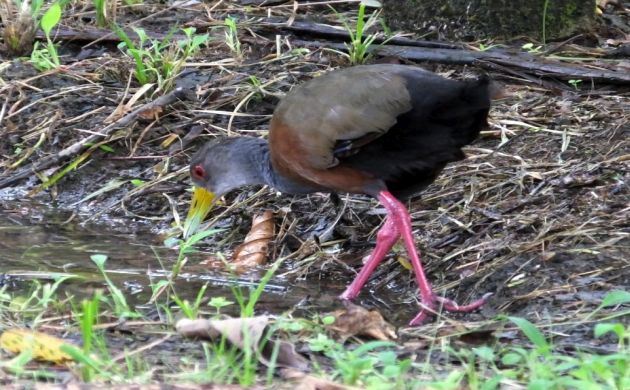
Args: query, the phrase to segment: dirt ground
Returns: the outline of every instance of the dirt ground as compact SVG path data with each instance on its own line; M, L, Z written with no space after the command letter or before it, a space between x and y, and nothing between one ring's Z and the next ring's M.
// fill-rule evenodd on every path
M541 321L577 317L593 309L606 292L630 286L629 193L630 119L628 84L582 81L572 84L555 78L523 77L519 72L489 71L504 87L506 95L492 105L490 126L476 143L465 149L469 159L452 165L422 194L410 202L415 232L430 278L439 292L464 303L491 291L495 294L483 311L465 316L470 322L506 313ZM210 137L238 135L265 136L270 115L280 96L294 86L330 68L348 65L343 55L324 48L310 48L308 53L291 52L293 39L306 39L283 32L281 57L276 57L276 32L264 28L257 20L270 12L276 17L291 18L291 8L247 9L228 2L217 9L196 6L168 9L148 4L120 13L121 22L135 20L153 36L166 33L167 27L187 22L209 32L214 39L191 60L177 84L192 89L194 96L176 100L145 117L135 117L102 139L110 150L96 149L80 164L50 188L34 193L42 175L50 177L82 154L86 148L9 184L0 193L2 208L16 210L25 206L19 200L27 197L43 206L76 211L76 220L102 223L112 229L151 231L157 243L172 232L173 210L184 216L190 199L187 165L192 154ZM140 88L130 75L134 62L117 50L115 36L102 34L101 40L61 40L64 68L41 73L26 62L2 56L0 90L2 139L0 144L2 179L9 178L88 136L102 131L123 118L111 115ZM248 231L253 213L273 209L278 233L271 258L293 254L282 270L283 277L296 283L316 283L324 278L333 281L331 289L341 292L373 245L384 212L367 198L317 194L301 197L282 196L267 188L249 188L230 194L213 215L226 232L205 242L206 249L230 254ZM372 279L369 293L362 294L359 304L380 309L393 324L404 325L417 309L416 285L410 273L392 255ZM223 20L228 14L240 17L244 59L235 60L223 41ZM560 53L588 56L620 36L598 38L596 34L579 38L556 50ZM421 63L422 67L459 79L488 71L474 66ZM95 31L91 21L76 8L63 16L63 31ZM298 18L312 18L339 25L337 17L327 7L305 7L298 12ZM145 92L131 109L153 102L162 92ZM627 57L608 62L608 68L628 72ZM250 80L253 75L262 87L257 89ZM137 187L132 180L144 181Z

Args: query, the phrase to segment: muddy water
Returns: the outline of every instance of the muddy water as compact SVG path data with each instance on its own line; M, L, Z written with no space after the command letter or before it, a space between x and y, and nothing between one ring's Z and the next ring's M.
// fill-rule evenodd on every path
M159 236L139 226L107 224L83 225L71 219L72 213L58 211L36 212L34 208L23 207L11 210L0 210L0 285L5 285L12 292L29 291L33 280L52 283L57 275L70 275L75 276L61 285L61 296L70 295L77 297L90 296L94 289L105 287L105 280L89 257L101 253L107 256L106 268L109 278L124 291L130 303L141 306L149 301L152 292L151 284L167 278L177 256L177 251L164 247ZM305 280L288 277L276 276L268 285L257 307L259 312L275 314L295 309L303 314L333 310L340 306L336 298L347 281L323 277L309 278ZM222 296L234 302L231 287L240 286L247 296L247 289L256 287L258 279L265 270L251 276L235 277L219 271L206 269L198 263L209 255L200 253L192 255L175 284L177 292L182 298L193 299L204 284L208 283L206 297ZM287 265L279 274L290 270L291 264ZM371 302L377 305L382 302Z

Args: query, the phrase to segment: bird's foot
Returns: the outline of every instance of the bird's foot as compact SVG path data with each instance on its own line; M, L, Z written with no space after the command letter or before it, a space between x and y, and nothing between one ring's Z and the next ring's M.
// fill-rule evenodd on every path
M471 312L476 310L485 304L489 298L494 294L490 293L486 293L483 297L478 300L466 305L459 305L454 301L447 298L434 295L432 295L428 302L422 301L422 309L420 313L410 321L409 326L415 326L420 325L431 315L436 315L438 314L436 310L440 303L443 310L451 312Z

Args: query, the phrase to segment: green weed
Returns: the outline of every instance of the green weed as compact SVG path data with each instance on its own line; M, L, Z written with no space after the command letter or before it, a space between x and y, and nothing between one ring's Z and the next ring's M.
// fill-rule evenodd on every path
M31 62L35 68L41 71L45 71L57 68L61 65L59 56L57 52L56 46L53 42L50 35L52 30L60 21L62 9L59 2L54 2L41 18L41 27L46 37L47 42L45 47L39 48L39 42L35 42L31 55Z
M102 27L106 27L115 22L115 18L117 9L117 1L113 0L92 0L95 9L96 17L96 22L97 26Z
M521 48L527 51L528 53L533 54L537 54L542 52L542 46L534 46L534 44L530 42L530 43L523 44Z
M582 82L582 80L576 79L572 79L567 81L575 90L579 90L579 87Z
M249 296L246 298L240 287L232 287L232 293L240 308L241 313L241 317L250 317L254 316L254 310L256 305L266 286L282 263L283 259L279 259L267 270L265 274L260 280L256 288L250 291Z
M206 382L210 379L214 383L232 383L237 382L243 386L252 386L256 381L260 358L257 354L258 349L250 347L253 342L249 330L243 329L243 348L237 348L228 344L223 336L220 341L210 344L204 344L206 363L205 369L178 377L195 381ZM254 317L255 307L266 286L281 264L283 259L279 259L270 267L254 289L250 290L248 296L243 292L243 288L236 284L231 287L234 298L240 308L240 318ZM179 273L186 254L191 252L194 244L210 235L217 233L219 229L209 229L195 234L186 240L172 239L180 244L180 253L178 262L174 267L173 274ZM189 318L197 318L206 289L207 285L201 288L192 304L179 298L173 288L173 299L184 314ZM223 297L213 297L207 305L216 309L215 315L219 317L221 308L234 304ZM269 328L261 343L266 343L274 330ZM273 376L274 367L268 367L267 376ZM277 358L272 356L272 361Z
M97 267L99 271L102 275L107 285L113 305L114 312L117 318L131 318L140 317L140 314L133 310L131 308L127 302L125 295L110 279L105 269L105 263L107 259L107 255L97 254L90 256L90 258ZM105 301L109 302L109 298L103 297Z
M315 352L321 352L334 362L335 369L332 375L333 379L340 378L345 385L360 386L373 389L387 389L402 388L404 379L411 368L411 359L399 360L395 351L396 343L385 341L371 341L352 349L347 348L339 342L331 339L322 332L308 341L310 349Z
M504 370L503 373L514 379L526 380L531 388L601 388L622 389L630 387L630 351L623 340L630 334L630 329L626 328L619 324L606 324L595 328L597 338L611 332L620 339L620 347L618 353L600 356L584 352L578 352L574 355L569 355L553 351L553 344L543 336L541 332L530 322L522 318L508 317L523 332L534 347L530 349L518 348L509 348L501 357L501 362L511 370Z
M186 255L196 252L194 248L195 244L208 237L223 231L223 229L206 229L208 230L203 230L196 233L184 240L174 237L167 239L164 243L166 247L171 247L178 246L179 248L178 256L174 266L173 265L171 280L174 280L178 275L186 261Z
M10 54L20 56L30 52L33 46L33 41L35 36L36 28L39 23L43 0L2 0L0 8L0 20L3 26L3 38L6 49Z
M26 349L8 361L0 361L0 368L4 371L13 375L18 378L31 378L35 380L52 380L56 379L57 375L56 373L43 369L32 369L32 360L33 358L31 349Z
M170 248L175 247L179 247L178 256L171 270L171 274L168 280L163 280L151 285L152 291L151 302L156 302L161 295L166 291L167 293L167 300L172 299L187 318L192 319L197 318L200 312L200 307L208 285L206 284L201 288L192 304L187 299L181 299L177 294L174 287L174 282L177 278L187 260L187 255L196 252L194 248L195 244L208 237L224 230L222 229L207 229L196 233L184 240L174 237L165 240L164 245ZM172 321L172 316L167 304L163 304L162 308ZM217 311L219 315L220 306L214 306ZM213 302L218 305L218 301Z
M179 298L176 294L173 295L173 299L180 309L185 316L190 319L194 319L198 318L199 312L203 297L207 289L208 285L206 282L198 292L195 300L192 304L187 300L183 300Z
M159 89L166 92L173 88L175 79L180 73L187 59L196 53L209 39L209 34L196 35L193 27L181 29L186 38L176 41L172 40L175 30L166 35L162 40L150 39L144 30L140 28L133 28L138 37L137 44L118 26L114 26L114 30L122 41L117 47L134 60L135 66L134 76L141 85L152 83L157 83Z
M265 91L263 86L261 82L256 76L252 75L250 75L247 81L251 88L252 96L251 95L251 100L258 102L262 101Z
M501 46L503 45L497 44L488 44L480 43L478 49L479 51L483 52L491 50Z
M549 0L545 0L543 5L542 22L542 30L541 32L543 45L546 45L546 27L548 10Z
M350 44L345 44L347 51L347 57L352 65L365 64L370 57L370 49L377 36L376 34L366 34L367 29L378 22L378 13L376 12L369 17L367 21L365 19L365 5L360 3L356 23L354 27L352 27L344 20L342 21L344 26L350 37Z
M95 337L94 325L97 323L99 314L99 306L102 295L101 291L97 290L94 296L91 300L84 300L81 305L82 313L80 320L80 326L83 342L83 346L82 350L85 355L88 356L93 352L93 344ZM87 382L90 382L94 376L94 370L92 365L84 365L82 368L82 379Z
M205 366L201 369L196 369L192 372L183 373L175 376L178 380L188 380L200 383L206 383L229 384L238 383L244 386L250 386L255 383L257 363L244 355L244 352L238 348L229 344L225 338L222 338L216 342L203 344Z
M55 280L54 284L48 283L42 284L39 280L34 280L31 286L31 291L24 296L12 297L7 293L0 294L0 302L6 306L7 311L12 312L19 313L20 317L22 321L29 321L33 326L37 326L48 309L52 306L59 303L57 296L58 289L64 281L74 277L69 275L60 276L52 275Z
M241 60L243 58L243 54L241 48L241 44L238 35L238 31L236 19L231 17L227 17L224 21L225 29L225 42L226 44L237 60Z
M243 329L242 335L243 339L243 348L238 348L229 344L224 337L217 341L210 344L203 343L206 365L204 369L176 377L180 379L186 379L199 382L228 383L238 383L243 386L250 386L256 383L257 374L259 367L260 357L256 351L263 349L264 344L268 342L275 329L269 329L264 336L259 348L252 348L251 334L247 329ZM246 297L241 288L237 286L232 287L233 295L241 310L241 318L254 316L254 308L266 285L280 265L278 260L266 273L255 288ZM174 299L185 314L190 318L196 318L205 291L203 287L198 294L195 303L191 305L174 297ZM216 308L216 315L220 316L220 308L234 304L223 297L213 297L207 305ZM267 370L267 377L273 376L273 364ZM277 358L277 350L271 358L272 362Z
M212 297L208 303L208 306L215 308L216 312L215 315L218 316L221 314L220 312L223 307L226 307L231 305L235 303L228 300L224 297L218 296L220 297Z

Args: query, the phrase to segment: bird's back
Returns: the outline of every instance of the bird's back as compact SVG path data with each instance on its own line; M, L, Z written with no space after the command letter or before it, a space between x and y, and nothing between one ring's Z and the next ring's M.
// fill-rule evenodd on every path
M275 111L270 132L271 157L275 167L282 174L324 187L343 191L372 193L384 186L398 196L408 196L430 184L447 163L463 158L461 147L473 141L485 124L490 102L488 79L461 81L448 80L417 67L385 64L354 67L328 73L297 87L283 99Z
M485 76L477 80L457 81L440 78L428 77L421 73L411 73L406 75L406 85L411 97L411 109L396 118L396 124L380 137L364 146L355 154L343 159L342 163L371 173L385 182L389 190L400 198L410 196L422 190L434 180L447 163L464 159L464 155L461 148L473 142L487 123L487 117L491 102L489 81Z

